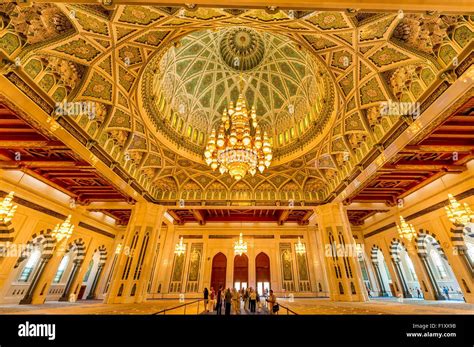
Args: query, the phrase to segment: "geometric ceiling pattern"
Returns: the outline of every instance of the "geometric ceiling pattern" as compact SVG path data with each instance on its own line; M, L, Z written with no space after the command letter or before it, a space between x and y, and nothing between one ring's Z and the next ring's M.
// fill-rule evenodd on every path
M282 35L266 33L243 27L234 27L226 29L198 31L184 37L162 57L158 56L149 63L144 73L143 93L153 93L153 101L145 104L152 117L172 125L173 129L179 133L184 133L188 141L199 145L197 155L201 156L205 148L205 138L221 119L223 110L228 107L229 103L237 100L239 93L243 93L249 106L255 106L260 127L273 138L274 147L279 148L310 128L310 121L320 124L326 124L332 110L323 110L323 106L333 108L328 102L323 103L330 91L330 81L323 64L315 60L313 55L302 49L296 48L295 44ZM152 73L153 77L148 78L148 73Z
M33 4L29 8L3 3L0 7L0 71L62 126L88 146L97 158L120 170L125 180L150 200L173 204L180 198L194 203L221 204L231 200L259 204L273 204L294 199L296 203L315 204L330 200L353 179L363 166L374 157L374 153L411 121L403 117L380 115L380 103L386 100L432 102L457 78L457 72L449 69L467 60L472 49L474 16L426 14L368 13L353 11L278 11L199 8L185 9L171 7L118 5L111 9L96 5L62 4ZM152 61L161 62L165 70L173 65L168 59L191 47L190 42L200 42L214 35L224 35L227 28L244 27L257 31L264 43L276 43L275 54L284 48L277 43L284 39L285 54L294 55L296 61L315 61L302 73L274 65L274 69L287 81L292 71L298 83L308 77L316 81L293 93L290 83L273 84L268 92L281 98L281 102L272 97L266 98L259 114L270 127L278 123L272 134L277 152L268 171L236 182L228 176L213 172L204 164L199 135L189 134L189 126L202 131L209 129L234 89L238 79L227 77L223 95L216 95L215 89L208 108L206 104L205 80L188 86L189 70L173 75L183 78L176 86L185 95L192 95L183 114L201 107L208 112L200 121L198 117L182 117L171 95L161 97L156 88L167 85L166 78L159 83L158 69L153 69ZM65 100L94 102L97 111L94 120L86 114L55 116L53 104ZM295 115L278 118L293 95L301 95L305 103ZM222 64L222 56L217 55L221 46L199 59L207 64ZM251 69L242 73L250 79L250 86L263 78ZM247 87L254 98L265 99L262 88ZM161 113L159 122L145 106L154 104ZM308 116L307 125L300 130L298 121ZM155 83L155 90L144 87L148 83ZM283 132L283 142L279 143L279 133ZM212 85L217 82L217 71L213 78ZM316 109L307 108L314 102ZM318 121L327 117L326 123Z

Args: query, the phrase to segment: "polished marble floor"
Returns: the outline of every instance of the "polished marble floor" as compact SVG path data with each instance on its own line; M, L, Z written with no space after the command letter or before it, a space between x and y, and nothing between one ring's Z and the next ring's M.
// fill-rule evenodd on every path
M286 298L279 298L278 302L282 305L279 314L287 314L286 307L298 314L327 314L331 315L352 314L370 314L374 315L389 314L474 314L474 304L468 304L458 301L428 301L416 299L405 299L401 302L394 298L373 299L364 303L332 302L327 299L305 298L295 298L294 301ZM32 314L36 315L51 314L93 314L112 315L123 314L127 315L144 314L153 314L163 310L172 308L184 304L178 300L153 300L139 304L104 304L100 301L82 301L74 303L64 302L47 302L42 305L20 305L4 304L0 305L0 314ZM166 314L203 314L203 302L191 303L196 300L187 300L183 302L191 304L167 311Z
M393 314L474 314L474 304L469 304L459 301L427 301L419 299L404 299L400 301L394 298L384 298L372 299L367 302L332 302L327 299L296 299L292 302L288 299L280 298L279 301L284 307L287 307L298 314L330 314L334 315L347 314L368 314L372 315ZM286 314L285 309L282 309L280 314Z

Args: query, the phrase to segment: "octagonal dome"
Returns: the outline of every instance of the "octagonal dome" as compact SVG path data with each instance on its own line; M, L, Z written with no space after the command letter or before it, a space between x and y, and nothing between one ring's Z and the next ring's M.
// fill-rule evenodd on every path
M284 156L286 152L294 151L294 144L303 142L307 143L322 133L327 124L333 110L334 100L334 90L325 66L311 54L284 36L268 32L261 32L247 27L231 27L218 30L198 31L184 37L162 55L154 57L146 68L142 88L143 103L149 116L154 122L158 130L182 149L186 149L202 156L207 139L213 128L217 127L223 111L231 102L235 102L240 91L244 94L248 105L256 107L258 121L261 127L270 134L277 157Z

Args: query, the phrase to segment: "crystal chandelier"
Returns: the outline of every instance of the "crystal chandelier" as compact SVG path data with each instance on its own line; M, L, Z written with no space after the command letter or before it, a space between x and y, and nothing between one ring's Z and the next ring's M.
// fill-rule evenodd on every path
M262 136L262 131L257 123L255 106L248 112L244 96L240 94L235 107L231 101L228 110L224 109L220 124L217 132L213 128L204 154L206 163L215 171L218 167L221 174L228 172L234 179L240 180L249 172L253 177L258 169L261 173L270 166L272 158L272 147L267 133L264 131Z
M451 222L458 225L466 225L474 219L474 214L467 203L461 204L454 198L452 194L448 194L450 204L448 206L444 206L448 217Z
M416 235L416 231L412 224L406 222L402 216L400 216L400 225L401 226L397 225L398 232L400 237L406 239L410 242Z
M116 248L115 253L116 255L117 253L117 255L121 253L122 249L122 245L123 244L119 243Z
M181 237L179 243L176 244L175 249L175 253L178 257L179 256L183 255L186 251L186 246L187 245L183 244L183 237Z
M12 190L5 198L1 200L0 205L0 223L2 224L6 224L11 221L16 211L17 207L17 205L13 205L13 197L14 193Z
M239 240L234 243L234 252L240 256L245 253L247 252L247 242L244 242L243 239L242 233L240 233Z
M72 234L74 227L75 226L71 224L71 215L69 215L61 224L57 224L55 228L52 232L52 236L59 242L63 239L68 239Z
M301 242L300 237L298 237L298 242L295 246L295 250L297 254L302 255L306 253L306 249L305 245Z
M359 260L363 260L363 245L359 243L356 243L355 245L355 249L357 257Z

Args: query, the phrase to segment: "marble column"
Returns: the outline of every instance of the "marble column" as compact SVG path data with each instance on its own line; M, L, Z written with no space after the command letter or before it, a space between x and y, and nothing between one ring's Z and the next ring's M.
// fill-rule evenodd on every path
M94 278L93 282L90 289L89 293L87 297L88 300L97 298L96 297L96 291L99 280L103 270L104 264L99 264L96 272Z
M405 280L402 269L400 264L400 260L393 260L393 262L395 269L396 274L402 287L403 296L406 298L410 298L412 297L411 293L410 293Z
M368 295L363 280L354 240L347 215L343 208L342 203L333 203L319 206L315 209L323 246L320 248L325 250L325 260L330 288L330 298L334 301L368 301ZM331 251L331 244L337 247L336 253L328 251L328 246ZM330 236L332 234L332 243ZM342 250L342 252L337 252L338 250Z
M151 270L152 262L162 225L166 207L146 202L139 202L134 206L131 218L126 230L124 238L123 247L114 270L109 291L106 296L104 302L109 303L139 303L145 300L148 281Z
M422 291L424 299L429 300L436 300L434 288L431 284L431 280L423 263L421 257L419 257L415 247L412 242L407 244L406 250L413 264L419 285L420 285L420 290Z
M59 301L68 301L69 297L73 290L73 286L72 285L75 281L79 272L78 270L82 264L82 260L80 261L74 261L72 269L65 287L64 291L62 295L59 299Z
M388 294L386 291L382 278L379 267L379 265L377 262L373 262L373 265L375 272L378 284L380 290L379 292L379 296L388 296Z
M419 256L421 260L425 270L428 276L429 280L434 292L435 299L438 300L446 300L446 298L442 293L438 285L435 277L428 262L426 254L419 254Z

